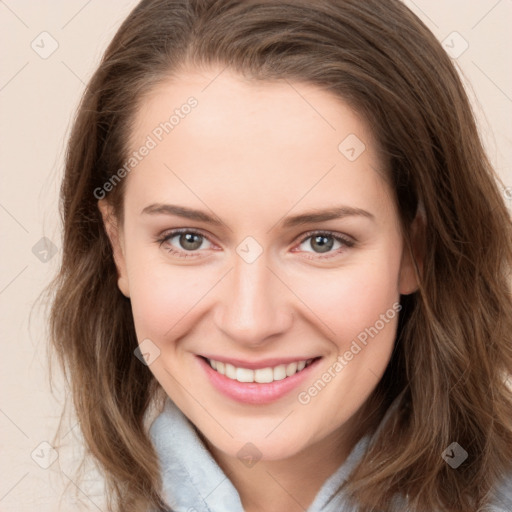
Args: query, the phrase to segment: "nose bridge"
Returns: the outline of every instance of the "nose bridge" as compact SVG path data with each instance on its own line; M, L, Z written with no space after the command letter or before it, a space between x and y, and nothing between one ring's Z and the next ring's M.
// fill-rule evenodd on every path
M286 295L284 289L279 289L280 283L268 267L269 263L264 252L259 258L252 262L248 262L237 254L234 259L234 267L223 286L223 292L218 305L217 326L228 336L238 342L255 345L263 343L268 337L279 333L287 328L290 317L290 313L286 311Z

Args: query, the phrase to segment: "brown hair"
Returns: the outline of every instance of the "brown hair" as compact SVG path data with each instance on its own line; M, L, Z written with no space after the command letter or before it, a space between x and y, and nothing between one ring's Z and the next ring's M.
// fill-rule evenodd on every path
M50 322L54 348L70 382L74 405L88 449L105 472L108 490L117 511L163 509L158 462L145 425L148 410L161 390L150 371L132 354L137 345L130 303L117 289L117 271L93 190L107 182L126 160L132 121L145 96L160 81L178 75L183 66L221 65L255 80L287 79L313 84L333 93L363 115L379 143L395 193L405 240L410 245L410 225L420 208L426 221L423 236L424 253L419 291L403 299L394 355L373 396L387 405L398 396L398 405L374 436L368 451L349 479L347 490L364 510L384 510L395 494L407 495L410 511L447 510L465 512L482 506L512 460L511 391L505 380L512 370L512 310L510 272L512 265L512 224L493 171L485 155L465 91L449 57L426 26L398 0L143 0L121 25L85 91L69 141L61 194L64 237L62 266L54 284L55 296ZM450 469L440 454L456 440L470 455L457 470ZM123 180L108 196L118 218L122 218Z

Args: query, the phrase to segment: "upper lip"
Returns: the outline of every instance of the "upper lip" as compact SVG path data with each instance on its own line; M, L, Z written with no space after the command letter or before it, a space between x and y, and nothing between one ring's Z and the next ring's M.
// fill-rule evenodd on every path
M302 361L306 361L310 359L316 359L321 356L314 356L304 357L300 356L296 357L276 358L270 358L258 361L249 361L241 359L227 358L222 356L208 355L203 355L200 357L231 364L236 367L251 369L258 369L282 365L286 365L295 362Z

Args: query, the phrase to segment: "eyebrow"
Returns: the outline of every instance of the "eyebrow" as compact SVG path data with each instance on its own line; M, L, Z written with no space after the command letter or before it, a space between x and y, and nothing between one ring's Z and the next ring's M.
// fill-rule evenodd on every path
M321 222L353 216L358 216L365 217L371 220L375 220L374 215L364 209L347 206L340 206L324 209L315 209L297 215L284 218L280 223L283 228L289 228L302 225ZM192 220L204 222L212 225L219 226L223 224L217 217L211 215L207 212L177 205L156 203L148 206L142 210L141 214L158 215L158 214L173 215Z
M322 222L337 219L353 216L361 216L372 220L376 220L373 214L365 210L358 208L347 206L340 206L338 207L334 207L322 210L318 209L313 210L297 215L285 218L282 222L282 227L289 228L305 224Z
M145 207L140 214L148 214L153 215L162 214L179 216L187 219L205 222L216 226L222 225L222 222L217 218L203 211L189 208L187 207L175 205L155 203Z

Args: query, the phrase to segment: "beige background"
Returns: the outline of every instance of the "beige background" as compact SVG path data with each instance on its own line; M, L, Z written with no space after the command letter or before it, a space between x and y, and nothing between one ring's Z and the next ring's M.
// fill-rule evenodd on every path
M73 470L79 449L76 424L65 423L66 445L57 452L50 447L57 424L64 394L62 385L57 385L54 396L49 389L45 347L45 311L34 306L37 296L57 269L60 252L57 193L62 172L66 138L77 102L103 51L123 19L137 2L126 0L109 1L89 0L58 1L0 0L1 67L0 72L0 122L1 158L0 218L2 242L2 262L0 274L0 293L2 341L0 412L0 512L79 510L72 492L76 491L84 503L83 510L103 510L101 484L92 471L78 490L73 481ZM444 43L462 70L477 112L482 134L490 156L504 182L504 196L512 208L512 145L511 141L512 97L512 69L510 63L512 0L406 0L408 4ZM72 493L61 498L67 483ZM50 55L45 55L56 43L59 47ZM52 244L39 242L44 235ZM45 468L58 455L57 461Z

